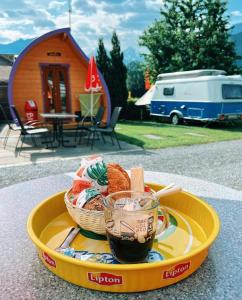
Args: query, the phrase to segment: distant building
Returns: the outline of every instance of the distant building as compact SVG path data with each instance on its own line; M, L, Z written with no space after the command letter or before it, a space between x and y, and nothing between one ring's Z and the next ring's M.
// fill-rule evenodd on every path
M6 111L9 117L11 118L8 107L8 83L11 70L15 59L15 55L4 54L0 54L0 105L1 103L4 107L5 108L6 106ZM3 117L0 113L0 121L4 120L3 119Z

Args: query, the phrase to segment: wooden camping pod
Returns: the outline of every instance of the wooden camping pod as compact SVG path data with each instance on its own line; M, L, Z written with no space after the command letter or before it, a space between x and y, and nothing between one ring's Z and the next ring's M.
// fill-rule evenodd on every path
M88 64L89 59L79 47L72 36L69 28L63 28L48 33L36 39L28 46L22 52L14 63L10 76L8 88L8 97L10 105L14 104L19 112L21 117L24 119L25 115L24 107L27 100L35 100L37 104L39 112L67 112L74 113L81 110L79 98L81 94L85 94L84 87L87 74ZM101 105L103 105L105 109L103 121L109 123L110 115L111 108L109 92L105 82L100 72L99 73L102 85L100 101ZM65 103L63 107L63 93L65 93L64 98ZM50 78L51 79L51 91L49 87Z

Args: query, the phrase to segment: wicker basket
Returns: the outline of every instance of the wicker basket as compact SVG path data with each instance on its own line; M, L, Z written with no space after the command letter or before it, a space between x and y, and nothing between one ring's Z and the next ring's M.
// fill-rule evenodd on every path
M75 222L82 228L86 230L91 231L98 234L105 235L106 235L105 227L104 212L102 211L98 211L88 210L83 208L79 208L73 205L72 204L69 200L70 192L71 194L71 189L66 192L64 199L67 209L70 215Z

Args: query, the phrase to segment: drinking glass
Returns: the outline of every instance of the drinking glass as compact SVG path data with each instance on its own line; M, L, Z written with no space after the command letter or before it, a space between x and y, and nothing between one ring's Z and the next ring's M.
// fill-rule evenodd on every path
M105 223L107 236L110 248L115 258L122 263L135 263L144 262L148 254L149 250L151 250L153 242L156 232L158 216L158 210L159 202L153 193L147 192L123 191L119 192L113 193L106 197L104 202L105 210ZM167 227L168 221L167 215L164 211L164 221L161 228L159 228L159 232L162 232Z

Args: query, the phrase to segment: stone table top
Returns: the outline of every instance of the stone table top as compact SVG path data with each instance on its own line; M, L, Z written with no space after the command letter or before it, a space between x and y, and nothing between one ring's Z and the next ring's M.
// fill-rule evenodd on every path
M47 270L37 256L37 251L27 235L26 224L29 213L43 199L57 192L68 188L72 181L73 174L67 174L52 176L13 185L0 190L0 238L1 244L0 269L0 300L18 299L119 299L241 299L242 291L242 218L242 192L237 191L223 186L196 179L165 173L145 172L146 181L166 184L173 182L180 185L185 189L203 198L213 206L218 213L221 221L221 230L219 236L210 250L208 257L199 269L189 277L174 285L148 292L115 294L90 290L72 284L63 280Z

